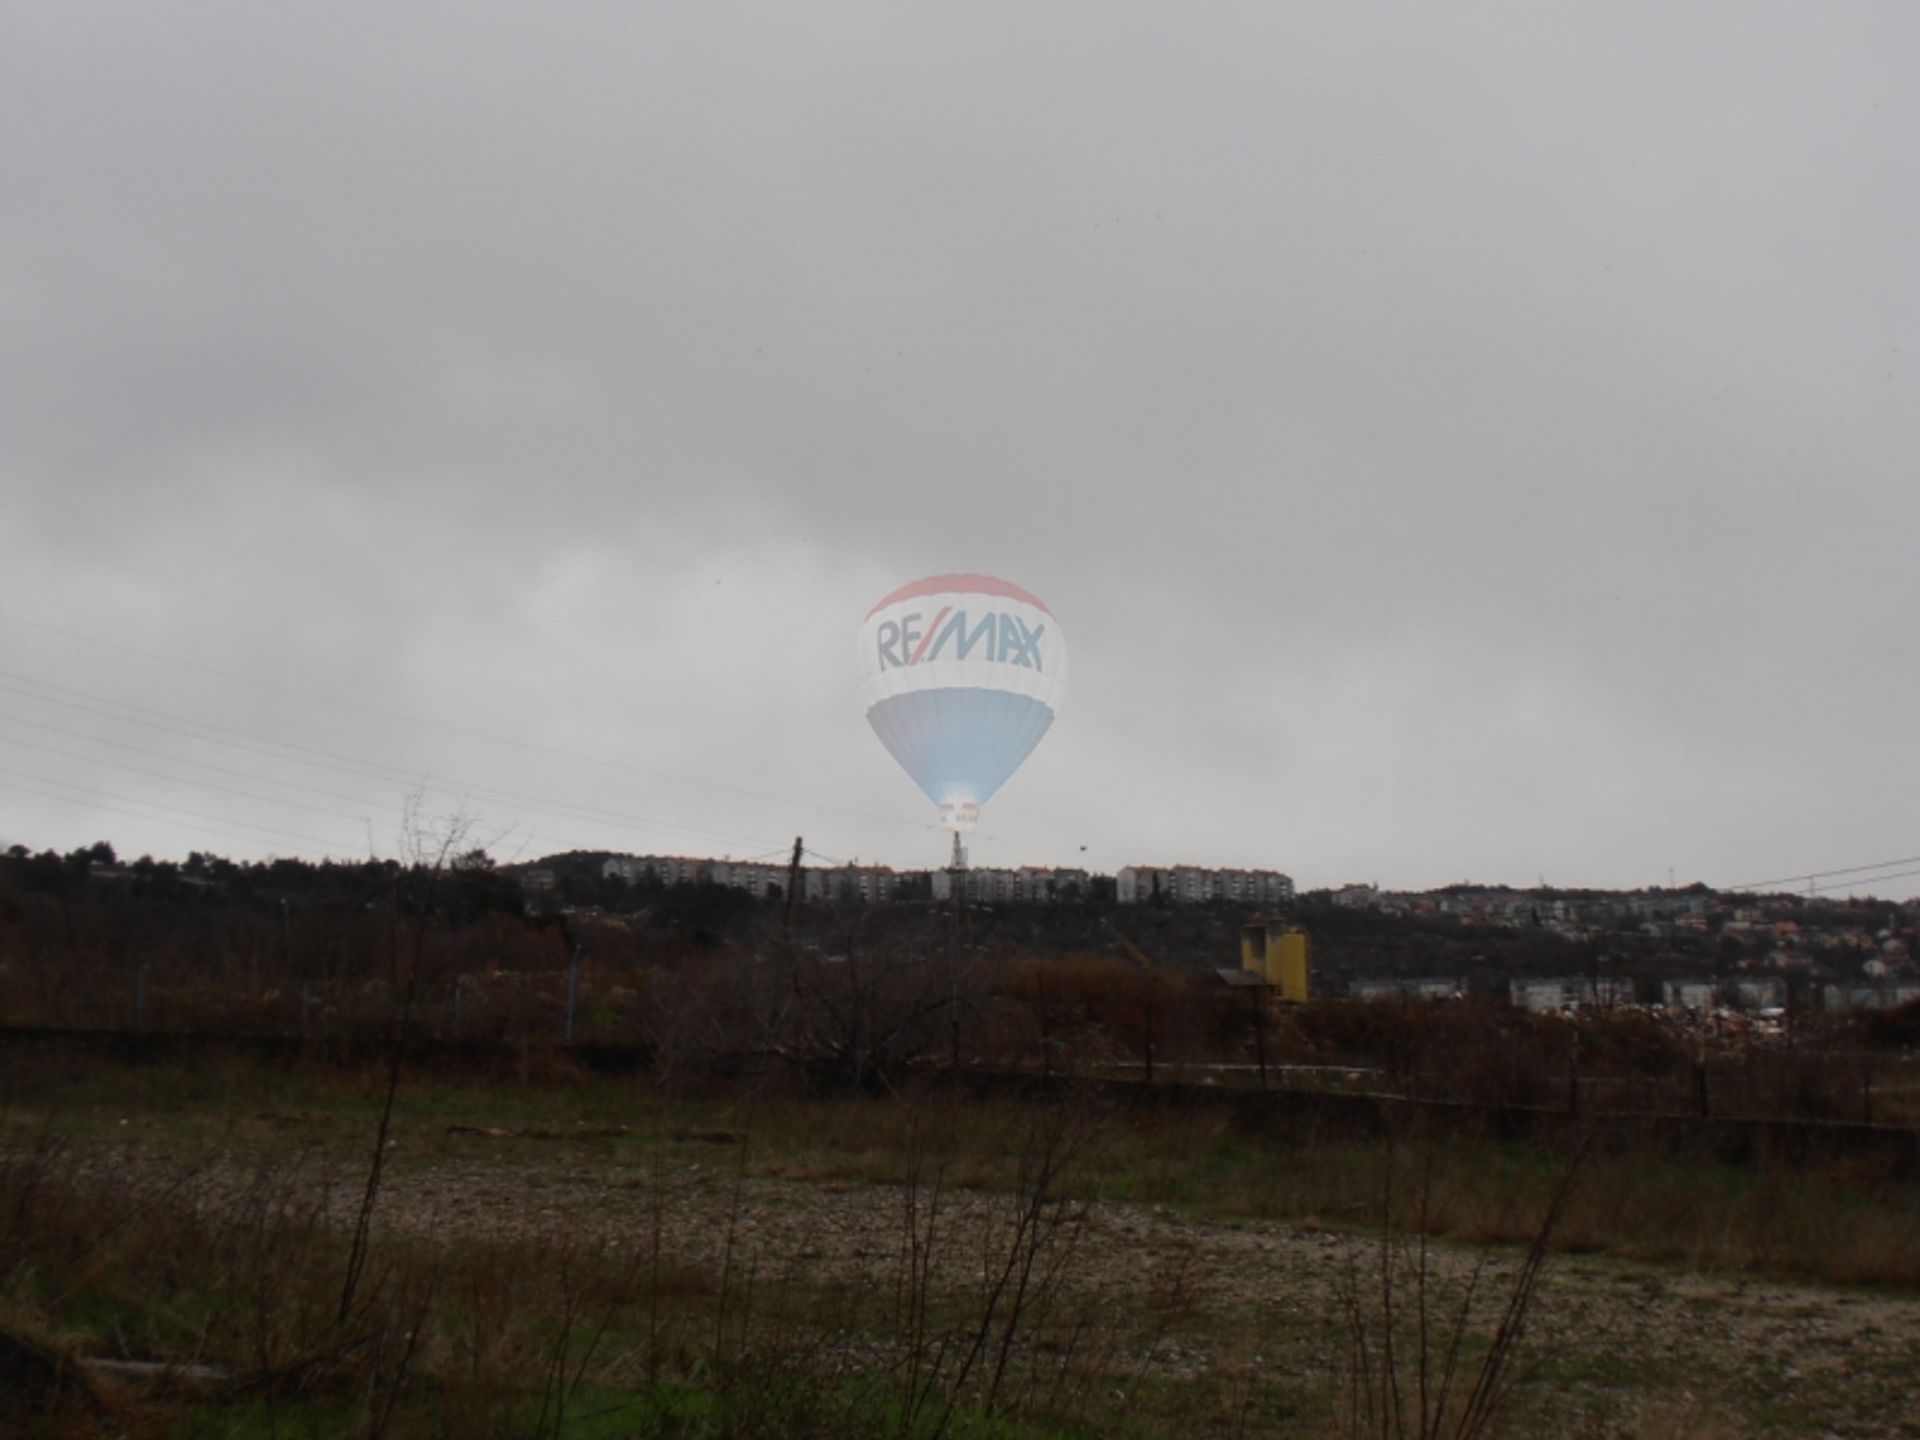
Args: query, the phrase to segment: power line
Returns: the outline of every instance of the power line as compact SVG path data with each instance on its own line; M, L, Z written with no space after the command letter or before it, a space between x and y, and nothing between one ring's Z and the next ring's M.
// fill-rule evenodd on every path
M129 764L76 754L72 752L17 739L8 739L5 743L15 748L31 750L93 765L122 770L134 774L266 804L298 809L358 824L370 822L369 815L354 815L302 802L261 795L253 792L175 776Z
M509 791L497 787L469 785L449 778L407 771L397 767L290 742L280 741L63 686L0 672L0 681L10 680L98 703L91 704L31 693L0 682L0 690L44 703L76 709L126 723L145 725L201 743L225 745L269 758L413 786L439 780L442 791L459 791L552 813L573 812L569 817L600 817L623 826L739 843L767 845L767 837L750 837L680 825L665 825L629 814ZM136 713L129 716L98 708L101 704ZM276 754L280 750L297 752L289 755Z
M25 785L0 780L4 788L66 803L77 803L144 821L221 834L228 838L260 843L257 835L238 834L236 830L250 830L340 854L357 855L361 853L312 836L293 834L268 827L131 797L122 796L60 781L0 769L0 775L31 782ZM120 805L132 805L186 816L204 823L197 826L182 826L159 817L117 810ZM75 802L72 796L51 794L32 785L51 785L61 789L77 791L83 797L97 797L113 803L104 805L85 798Z
M0 712L0 722L52 733L100 746L244 779L248 779L355 804L370 805L385 809L401 809L387 803L236 769L215 765L75 731L69 728L42 723Z
M1728 890L1762 889L1769 886L1792 885L1831 877L1906 865L1920 865L1920 855L1867 864L1820 871L1805 872L1795 875L1723 887Z
M577 805L490 786L468 785L446 777L412 773L390 765L261 736L84 691L0 671L0 692L162 731L203 744L220 745L275 760L416 787L431 787L449 795L454 793L607 828L692 837L723 843L767 847L768 837L753 837L658 821L598 807ZM36 689L60 693L37 694Z
M55 794L28 786L0 780L0 790L58 801L63 804L184 831L194 835L258 844L260 838L224 828L216 823L189 823L153 815L148 815L87 799ZM339 854L359 854L327 846L323 848ZM150 803L129 798L125 803L141 805Z
M101 716L124 723L140 724L204 743L223 744L278 760L288 760L336 771L411 784L420 778L417 774L373 761L363 761L291 742L276 741L113 698L0 671L0 692ZM44 695L17 688L19 683L60 694ZM322 758L315 760L276 754L279 749ZM58 695L79 696L80 700L61 699ZM230 740L211 737L238 737ZM115 709L100 709L101 704Z
M11 614L0 612L0 622L10 623L246 685L373 716L584 764L625 771L645 779L831 813L877 823L920 826L900 819L809 800L779 796L715 782L643 769L621 760L590 755L356 701L344 699L275 682Z
M407 814L407 806L349 795L173 755L50 726L0 713L0 721L69 735L88 744L101 745L181 765L342 800L403 817ZM4 743L35 750L92 765L102 765L155 779L249 799L262 804L296 808L360 824L371 824L371 815L351 815L297 801L240 790L130 765L9 737ZM528 834L527 840L539 839L538 834Z
M1848 880L1836 881L1832 884L1809 886L1811 893L1822 893L1850 888L1857 885L1875 884L1889 880L1920 876L1920 868L1912 868L1887 874L1871 875Z
M60 734L76 740L214 773L340 800L405 818L407 806L329 790L154 750L0 713L0 722ZM168 782L246 798L262 804L296 808L360 824L371 824L372 815L352 815L287 799L238 790L201 781L12 738L0 736L0 743L36 750L93 765L101 765ZM263 751L249 751L275 759L286 759ZM526 841L545 838L529 832Z

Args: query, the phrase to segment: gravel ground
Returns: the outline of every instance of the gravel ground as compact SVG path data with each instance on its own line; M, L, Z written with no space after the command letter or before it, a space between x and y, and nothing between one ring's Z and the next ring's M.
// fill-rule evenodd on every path
M1528 1433L1651 1437L1753 1435L1920 1436L1920 1296L1746 1279L1565 1254L1551 1261L1528 1321L1520 1408ZM695 1160L681 1152L659 1172L629 1153L470 1133L415 1155L395 1152L380 1203L380 1225L445 1240L506 1240L539 1235L632 1252L650 1248L656 1223L665 1261L702 1272L801 1277L813 1285L892 1286L900 1272L910 1197L904 1187L741 1176L733 1149L717 1143ZM1341 1315L1357 1274L1370 1302L1379 1279L1376 1241L1266 1221L1217 1222L1138 1206L1104 1203L1063 1213L1057 1235L1067 1293L1089 1313L1115 1317L1160 1380L1210 1379L1217 1389L1280 1376L1326 1392L1343 1367L1349 1330ZM953 1297L974 1293L1009 1239L1018 1201L1004 1194L958 1189L941 1194L933 1287ZM187 1156L149 1142L91 1149L84 1168L121 1181L193 1165L195 1191L210 1201L244 1183L246 1162L237 1156ZM1483 1295L1504 1294L1521 1256L1434 1247L1433 1286L1452 1295L1479 1263ZM339 1216L351 1215L364 1174L353 1166L309 1158L299 1172Z

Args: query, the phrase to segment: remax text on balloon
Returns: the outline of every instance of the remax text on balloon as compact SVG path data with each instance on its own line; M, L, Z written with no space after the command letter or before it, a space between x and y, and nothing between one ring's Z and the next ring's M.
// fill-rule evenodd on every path
M970 627L968 611L943 606L923 632L921 626L922 612L912 612L895 621L883 621L875 631L879 664L883 669L891 666L906 667L941 658L952 640L954 659L967 660L979 649L979 658L992 662L1012 664L1045 671L1041 642L1047 628L1043 622L1029 627L1021 617L1004 611L990 613Z

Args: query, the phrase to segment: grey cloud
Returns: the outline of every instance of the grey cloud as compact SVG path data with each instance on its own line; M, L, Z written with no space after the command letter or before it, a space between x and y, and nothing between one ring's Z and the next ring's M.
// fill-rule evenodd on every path
M833 7L616 7L478 16L466 7L13 11L0 83L0 465L10 495L0 609L262 679L632 765L662 780L336 713L98 647L9 640L74 683L294 738L328 731L397 764L481 773L516 791L598 794L689 827L777 837L805 824L843 851L923 861L938 841L853 706L846 640L870 600L909 575L962 566L1005 572L1046 595L1074 636L1076 689L1058 729L992 808L983 846L1014 858L1199 856L1280 864L1302 877L1638 879L1808 869L1912 851L1917 383L1915 22L1905 7L1628 6L1550 16L1529 8L966 6L938 14ZM29 841L75 842L134 822L22 800Z

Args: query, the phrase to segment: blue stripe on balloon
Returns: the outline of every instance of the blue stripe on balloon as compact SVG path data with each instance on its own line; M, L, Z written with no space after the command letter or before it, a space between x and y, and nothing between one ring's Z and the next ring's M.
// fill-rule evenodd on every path
M984 804L1029 755L1054 720L1054 711L1042 701L1015 692L967 687L951 687L910 692L878 701L868 710L868 719L882 742L935 804L952 802Z

